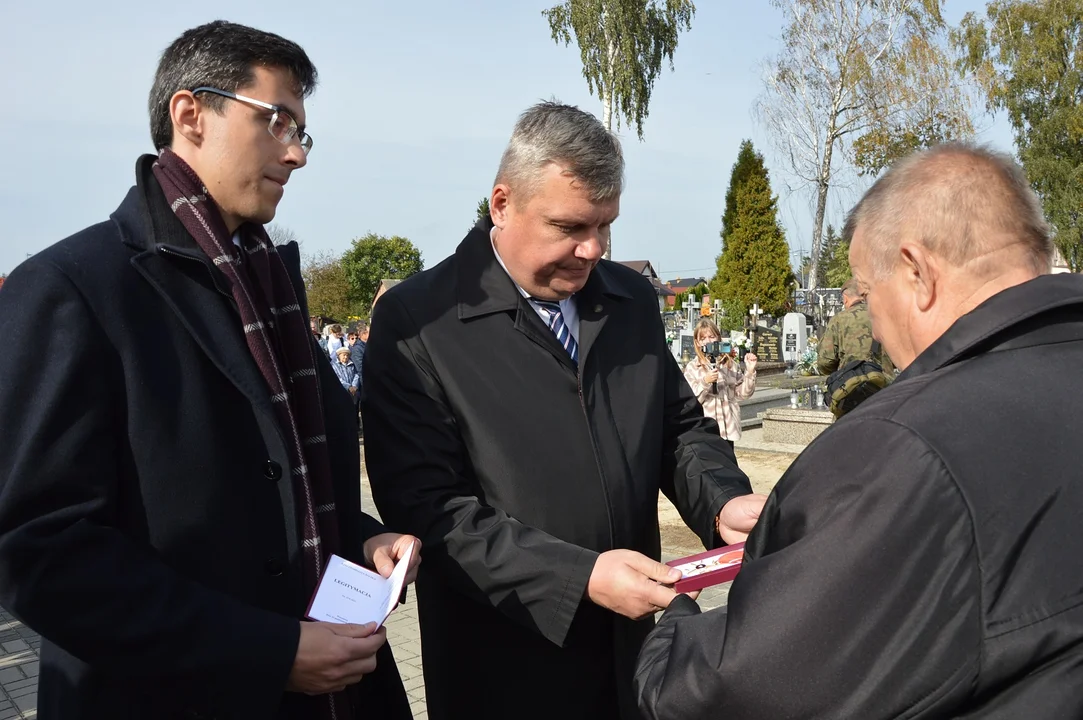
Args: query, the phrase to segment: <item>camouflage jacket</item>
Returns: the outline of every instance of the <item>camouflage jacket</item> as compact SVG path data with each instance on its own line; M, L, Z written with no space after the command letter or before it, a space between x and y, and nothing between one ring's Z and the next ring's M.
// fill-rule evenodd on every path
M870 359L871 349L874 341L871 329L871 320L867 305L862 301L841 311L831 319L824 332L818 347L817 368L821 374L828 375L851 361ZM893 374L895 368L886 352L881 351L879 358L871 358L879 363L888 375Z

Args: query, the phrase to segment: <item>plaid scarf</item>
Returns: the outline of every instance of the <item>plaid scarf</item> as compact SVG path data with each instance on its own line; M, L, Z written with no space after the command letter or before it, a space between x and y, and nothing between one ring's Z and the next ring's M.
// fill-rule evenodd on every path
M315 362L327 360L314 358L310 327L303 314L285 266L261 224L247 223L239 229L241 248L234 244L214 200L190 166L169 149L164 149L152 169L172 209L202 251L227 278L239 312L247 346L265 381L279 426L288 442L292 477L302 533L302 572L306 597L314 594L328 557L338 549L339 538L330 463ZM339 693L320 701L323 718L350 717L348 700Z

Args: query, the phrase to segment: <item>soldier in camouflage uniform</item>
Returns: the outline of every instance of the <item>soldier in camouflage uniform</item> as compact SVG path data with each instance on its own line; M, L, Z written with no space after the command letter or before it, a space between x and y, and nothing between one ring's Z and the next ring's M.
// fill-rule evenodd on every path
M842 297L845 308L832 318L825 330L818 346L817 368L821 374L827 375L855 360L871 359L879 363L887 375L893 375L895 368L887 354L881 350L879 358L870 358L870 352L874 340L871 328L871 320L866 304L858 294L855 281L851 278L843 287Z

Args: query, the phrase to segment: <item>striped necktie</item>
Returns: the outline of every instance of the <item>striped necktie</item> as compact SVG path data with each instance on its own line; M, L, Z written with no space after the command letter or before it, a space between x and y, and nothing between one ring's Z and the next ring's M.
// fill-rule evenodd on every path
M548 325L560 344L566 349L574 365L578 365L578 352L577 343L563 317L559 304L555 302L538 300L533 301L549 315Z

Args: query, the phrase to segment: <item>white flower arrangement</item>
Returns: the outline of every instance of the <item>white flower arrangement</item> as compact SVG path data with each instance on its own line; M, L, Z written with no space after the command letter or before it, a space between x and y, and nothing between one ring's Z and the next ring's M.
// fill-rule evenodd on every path
M797 364L798 371L805 375L814 375L818 374L817 366L817 361L818 353L815 345L810 345L805 350Z

